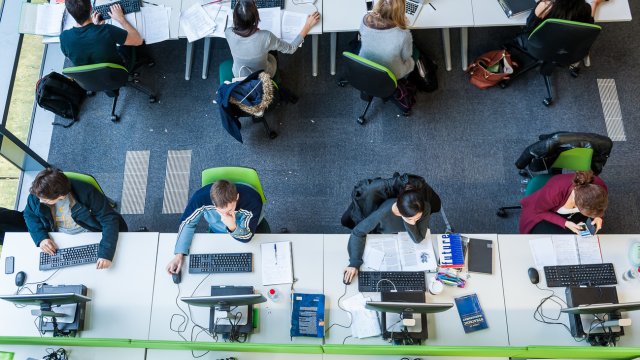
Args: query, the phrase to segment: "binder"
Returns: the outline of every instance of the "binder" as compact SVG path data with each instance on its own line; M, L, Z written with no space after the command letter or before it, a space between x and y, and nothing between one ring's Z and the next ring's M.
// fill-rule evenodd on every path
M471 238L469 242L468 251L468 268L469 272L475 272L479 273L492 274L493 260L493 244L492 240L475 239Z
M525 12L530 11L535 8L536 4L535 0L498 0L498 2L502 8L508 18Z

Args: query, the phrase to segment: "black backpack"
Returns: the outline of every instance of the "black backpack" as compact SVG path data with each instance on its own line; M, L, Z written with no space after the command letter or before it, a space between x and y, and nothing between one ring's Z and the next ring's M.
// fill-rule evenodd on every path
M62 125L67 128L72 125L74 121L77 121L80 107L86 96L86 91L79 86L76 82L56 72L52 72L39 80L36 86L36 101L39 106L56 114L64 118L73 120L65 124L54 123L54 125Z
M430 92L436 91L438 87L437 72L437 64L431 59L421 53L417 61L414 69L409 76L409 80L414 83L419 91Z

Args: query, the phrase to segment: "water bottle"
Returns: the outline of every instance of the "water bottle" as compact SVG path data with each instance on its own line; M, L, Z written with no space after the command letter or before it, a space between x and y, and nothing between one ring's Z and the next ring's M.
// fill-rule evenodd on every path
M272 288L268 290L267 294L269 298L270 299L274 302L277 302L279 299L279 292L274 288Z

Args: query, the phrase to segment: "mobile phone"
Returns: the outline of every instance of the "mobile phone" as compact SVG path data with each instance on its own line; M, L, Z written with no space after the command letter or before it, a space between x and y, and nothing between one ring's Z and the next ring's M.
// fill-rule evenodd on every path
M596 231L596 229L593 223L591 218L588 218L585 223L585 225L587 229L590 233L590 235L595 235Z
M365 0L366 4L367 11L372 11L373 7L373 0Z
M8 256L5 261L5 274L13 274L14 270L14 266L15 258L12 256Z
M595 233L595 227L591 223L591 219L587 219L585 223L581 223L579 224L580 228L580 233L579 231L580 236L585 237L593 236Z

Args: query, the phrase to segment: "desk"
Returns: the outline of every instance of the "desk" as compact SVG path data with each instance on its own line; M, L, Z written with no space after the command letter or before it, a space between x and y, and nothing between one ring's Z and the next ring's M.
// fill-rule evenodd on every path
M493 234L480 235L476 234L473 238L493 240L495 246L493 275L477 274L473 272L465 289L446 286L442 294L435 296L427 293L426 302L454 302L454 298L472 293L477 293L490 328L465 335L456 307L441 313L427 315L429 338L425 341L425 345L458 345L463 344L467 346L481 345L486 346L508 346L507 324L503 299L501 268L498 247L497 236ZM338 300L345 290L342 280L343 271L348 263L347 246L349 235L325 235L324 257L325 261L324 272L324 288L330 316L327 322L327 327L334 323L343 324L349 324L349 315L338 308ZM351 330L335 326L327 333L326 344L341 344L344 338L351 335ZM380 337L361 339L348 338L345 344L387 344ZM347 287L346 295L343 300L357 293L358 289L357 280ZM369 293L372 298L380 294ZM428 274L428 281L434 274ZM434 241L437 236L433 235Z
M185 258L179 296L203 296L210 295L210 286L215 285L252 285L257 293L266 294L268 289L275 288L280 292L280 298L276 303L271 300L258 305L260 317L259 326L249 338L251 343L308 344L320 344L322 339L318 338L297 337L292 340L289 335L291 310L290 293L290 285L263 286L261 280L261 265L260 244L265 242L292 241L293 256L295 283L295 291L306 293L321 293L323 281L322 266L323 235L277 234L258 234L248 243L240 243L227 234L195 234L190 252L196 253L252 252L254 272L248 273L212 274L199 288L195 287L208 275L188 273L188 258ZM178 288L166 272L165 267L172 257L177 234L160 234L156 271L157 275L154 289L149 340L182 340L177 334L169 329L169 324L172 314L180 312L175 305ZM208 329L209 308L191 306L193 321ZM213 341L202 334L197 341ZM187 305L178 300L181 307L188 311ZM188 338L191 325L183 335Z
M227 352L211 352L198 359L207 360L214 360L225 359L234 356L239 359L246 360L323 360L323 354L295 354L275 353ZM194 360L191 351L167 350L149 349L147 352L146 360ZM205 353L202 351L194 351L196 356Z
M63 349L67 350L67 354L70 359L95 360L111 360L115 359L138 360L145 360L145 349L115 348L110 347L106 348L82 347L65 347ZM6 346L2 345L2 350L7 351L14 352L14 360L24 360L29 358L40 359L47 353L47 349L57 349L61 346L36 346L16 345Z

